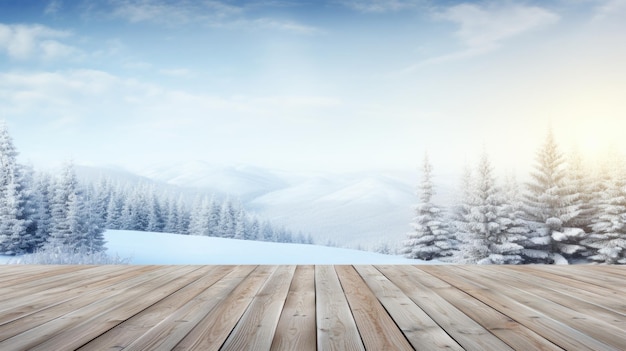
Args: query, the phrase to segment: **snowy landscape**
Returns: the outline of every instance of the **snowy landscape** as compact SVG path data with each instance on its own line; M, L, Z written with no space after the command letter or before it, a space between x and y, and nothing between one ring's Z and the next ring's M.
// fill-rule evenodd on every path
M0 253L4 262L53 263L55 257L83 256L102 263L265 262L317 263L394 262L477 264L626 264L626 105L622 96L626 88L624 1L451 1L373 0L296 2L284 1L173 1L167 0L83 1L0 2Z
M425 262L419 260L407 259L401 256L394 256L356 250L336 248L313 245L275 243L197 236L181 236L176 234L141 232L110 230L104 233L107 248L106 253L111 256L120 258L123 263L136 264L259 264L438 264L442 262L434 261ZM25 258L0 255L0 263L19 263Z

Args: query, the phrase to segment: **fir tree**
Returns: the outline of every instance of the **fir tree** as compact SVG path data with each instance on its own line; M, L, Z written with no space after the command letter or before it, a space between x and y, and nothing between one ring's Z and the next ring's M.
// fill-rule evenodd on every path
M571 254L572 247L566 243L573 237L582 236L584 232L564 226L564 224L574 221L579 212L575 205L575 195L568 194L565 182L566 176L564 165L564 159L554 139L552 131L549 131L544 144L537 153L535 169L531 174L532 181L527 184L528 190L526 197L525 211L527 219L533 222L528 240L524 242L526 262L535 263L547 263L560 262L564 260L560 253Z
M600 263L615 264L626 264L626 174L621 163L616 160L616 164L612 167L611 172L606 172L609 174L605 188L602 193L599 203L598 214L592 226L592 233L587 236L581 243L591 249L590 260Z
M434 193L432 181L432 168L427 155L425 155L422 169L423 173L423 177L419 192L420 202L416 208L416 215L413 222L414 232L409 233L405 242L403 252L407 258L414 258L424 260L431 260L435 258L448 257L452 255L453 251L456 247L456 242L452 237L442 215L441 209L431 202Z
M25 202L24 191L19 166L16 159L18 154L6 125L3 121L0 125L0 253L11 255L26 253L33 244L33 241L27 231L29 224L25 217Z
M516 243L523 238L517 233L517 229L512 219L513 215L512 207L505 203L501 190L496 184L491 165L486 154L482 155L478 168L476 180L474 184L473 194L466 217L467 228L460 247L460 255L463 263L500 264L516 264L521 262L520 253L523 247Z

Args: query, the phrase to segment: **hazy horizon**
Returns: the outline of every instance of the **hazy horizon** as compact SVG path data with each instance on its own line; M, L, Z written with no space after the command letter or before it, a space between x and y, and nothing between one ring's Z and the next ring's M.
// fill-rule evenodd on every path
M182 3L166 0L98 1L7 1L0 3L0 119L6 120L22 160L38 167L50 167L72 158L76 164L115 165L131 170L161 163L201 160L214 165L248 164L266 168L299 171L349 172L370 169L418 169L426 149L437 173L461 173L464 164L472 165L484 148L500 172L516 171L524 176L550 126L563 152L568 152L576 145L583 155L592 160L609 147L625 153L626 139L621 137L626 126L626 47L622 44L626 33L626 0L569 1L445 2L410 0L340 0L307 3L284 1L187 1Z

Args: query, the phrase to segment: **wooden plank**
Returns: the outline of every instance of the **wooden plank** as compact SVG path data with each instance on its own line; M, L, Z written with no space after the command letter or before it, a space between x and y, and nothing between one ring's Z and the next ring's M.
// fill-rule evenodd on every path
M583 269L572 269L572 266L563 266L537 265L534 269L542 270L566 277L602 287L613 290L620 291L626 290L626 282L623 278L616 277L612 277L606 274L601 274Z
M288 350L311 351L316 350L316 324L315 301L315 275L314 266L309 265L305 266L297 266L277 328L271 346L271 350Z
M154 278L165 274L168 270L157 271L155 267L140 267L136 269L141 272L148 271L148 274L139 274L133 278L117 283L113 283L109 286L99 289L90 290L74 296L69 295L65 298L61 298L61 303L54 304L34 312L28 309L24 313L20 313L20 310L14 311L6 317L9 322L3 324L0 330L0 341L2 341L54 320L83 307L96 302L106 296L118 294L124 292L123 287L131 287L135 284L140 284L146 280Z
M528 293L530 293L571 309L597 318L626 330L626 314L605 307L601 305L605 299L604 297L597 295L592 299L593 294L580 294L577 285L571 286L564 286L560 283L544 279L528 274L510 274L516 272L509 269L499 269L495 267L484 266L477 270L482 276L498 274L498 279Z
M372 266L358 265L355 268L371 290L387 311L412 345L417 350L432 350L436 349L459 350L464 349L452 338L434 321L395 285L385 277L382 273Z
M539 270L535 269L520 269L516 266L512 266L502 273L519 276L526 278L528 282L537 286L563 293L594 304L600 307L622 315L626 315L626 302L621 294L615 296L616 291L588 284L575 280Z
M498 288L493 289L476 281L475 277L462 275L463 271L456 266L420 266L419 268L460 289L472 296L513 319L564 349L573 350L616 350L612 347L583 333L578 330L539 311L526 305L527 300L519 300L517 296L512 297L510 290L514 289L502 284Z
M563 350L551 342L488 305L478 300L434 276L419 269L419 267L413 267L411 274L421 283L428 287L475 321L477 322L512 348L516 350L523 350L527 349L538 350Z
M63 349L74 349L82 345L157 301L186 285L194 278L193 271L197 271L199 267L180 266L171 268L165 267L168 272L157 279L151 279L141 284L120 289L120 293L114 295L108 294L102 295L94 302L79 309L69 308L63 315L49 322L27 330L15 336L0 343L0 349L58 350Z
M376 266L385 276L397 286L448 333L453 338L466 350L512 350L507 344L492 334L486 329L440 296L434 291L423 284L413 275L414 271L412 267L404 266L385 266Z
M233 269L227 276L224 267L218 269L219 275L213 272L207 273L210 276L208 281L196 286L196 291L198 287L203 288L199 294L161 321L154 327L124 348L126 350L171 350L221 301L255 268L252 266L240 266ZM215 283L219 278L219 282Z
M42 277L60 274L71 271L77 271L91 267L80 266L60 265L54 265L50 266L46 265L19 265L0 265L0 293L0 297L4 297L4 293L11 290L7 289L7 288L32 281L41 279Z
M334 267L338 276L361 336L365 348L369 350L414 350L398 327L353 267L343 265Z
M195 281L170 295L97 337L81 347L80 350L118 350L127 347L140 338L148 336L154 344L162 346L163 335L174 338L172 329L179 329L180 324L190 329L196 325L181 313L189 309L204 310L207 298L212 300L215 294L204 296L208 291L215 291L215 282L227 275L238 275L242 269L249 273L254 267L214 266L203 267L202 275Z
M75 281L75 276L82 273L102 270L101 266L88 266L66 265L68 266L53 267L52 269L39 271L31 276L31 274L24 275L20 278L16 278L12 283L7 282L5 287L3 281L3 286L0 290L0 302L13 299L13 298L26 295L43 290L63 286L68 283Z
M570 267L575 267L576 270L586 270L593 273L597 275L597 274L606 275L612 277L623 283L623 282L626 277L626 266L622 265L590 265L583 264L579 265L572 266Z
M497 281L494 281L493 274L485 274L478 268L469 271L467 267L457 267L459 274L477 280L482 284L492 289L497 289L505 283L507 287L507 294L519 301L523 301L525 305L543 313L547 316L566 324L598 340L603 340L606 344L611 345L620 350L626 350L626 335L623 323L610 323L595 316L594 311L599 314L602 310L598 308L591 308L587 314L579 312L575 304L573 309L550 300L544 297L546 291L541 291L537 294L530 293L527 289L516 287L520 285L506 284L503 273L499 275ZM563 297L558 301L568 304ZM584 312L585 306L581 303L580 307Z
M287 295L292 278L295 270L295 266L279 266L252 301L240 320L222 346L221 350L232 350L236 351L241 350L266 350L270 349L272 341Z
M276 266L257 266L254 271L247 276L230 294L221 298L220 303L205 316L174 348L174 350L199 350L208 351L219 350L221 346L246 310L256 294L272 273L276 270Z
M0 325L3 325L38 312L48 308L65 304L72 300L92 291L126 280L145 272L145 270L138 270L130 266L121 267L107 266L102 266L102 271L93 270L85 271L77 271L73 278L77 281L67 283L66 285L40 291L14 298L8 303L4 303L0 305Z
M331 266L315 266L315 276L316 296L317 302L316 309L317 331L317 343L318 349L325 350L365 350L358 330L334 268Z

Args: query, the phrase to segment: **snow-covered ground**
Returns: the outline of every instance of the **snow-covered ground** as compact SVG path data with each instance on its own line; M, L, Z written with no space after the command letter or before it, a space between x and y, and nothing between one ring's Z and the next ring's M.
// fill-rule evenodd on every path
M130 264L436 264L442 262L411 260L401 257L362 251L312 245L260 242L210 237L131 231L108 230L105 235L109 255L118 255L123 258L130 258ZM0 263L5 263L13 257L0 256Z

